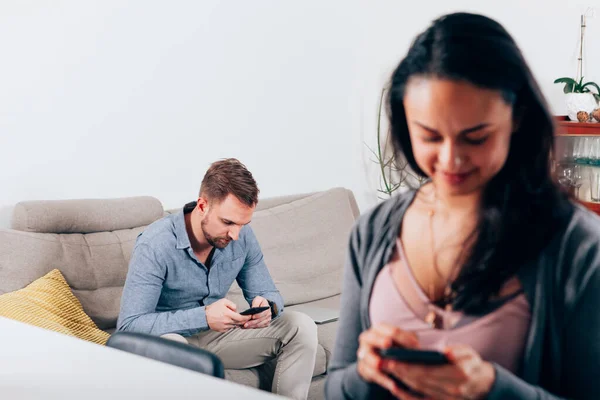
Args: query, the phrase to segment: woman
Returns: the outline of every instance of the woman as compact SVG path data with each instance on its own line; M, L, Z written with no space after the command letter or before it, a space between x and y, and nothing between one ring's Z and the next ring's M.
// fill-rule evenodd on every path
M512 37L497 22L482 16L462 13L443 16L418 36L392 76L387 101L394 146L417 174L431 179L421 188L393 197L361 217L352 232L343 289L340 324L325 390L329 399L397 398L470 399L517 399L600 398L600 219L569 201L550 177L549 156L553 148L554 124L542 94ZM393 347L441 350L450 363L438 366L403 363L380 357L380 350Z

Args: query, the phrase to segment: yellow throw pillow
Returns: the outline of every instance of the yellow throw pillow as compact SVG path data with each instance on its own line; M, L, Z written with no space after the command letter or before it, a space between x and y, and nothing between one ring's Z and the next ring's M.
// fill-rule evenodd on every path
M55 269L44 276L36 280L24 288L16 291L0 295L0 316L12 319L93 342L104 345L108 339L110 335L98 328L88 315L84 311L80 302L73 294L66 280L58 269Z

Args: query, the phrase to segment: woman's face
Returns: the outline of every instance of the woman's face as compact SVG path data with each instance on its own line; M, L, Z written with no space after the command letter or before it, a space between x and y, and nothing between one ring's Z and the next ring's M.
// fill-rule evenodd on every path
M437 192L444 195L464 195L480 192L491 179L501 170L507 159L513 126L512 106L506 103L499 91L483 89L466 82L442 79L418 77L411 79L407 85L404 100L404 104L413 152L418 165L434 182Z

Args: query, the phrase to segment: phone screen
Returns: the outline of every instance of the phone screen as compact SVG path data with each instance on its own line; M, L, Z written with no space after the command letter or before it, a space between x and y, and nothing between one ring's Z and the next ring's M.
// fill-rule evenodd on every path
M441 365L449 363L449 361L443 353L436 351L421 350L401 348L390 348L381 350L380 354L383 358L387 358L408 363L431 365Z
M246 315L244 316L251 315L252 315L260 313L269 309L271 307L265 306L263 307L253 307L246 310L240 313L240 315Z

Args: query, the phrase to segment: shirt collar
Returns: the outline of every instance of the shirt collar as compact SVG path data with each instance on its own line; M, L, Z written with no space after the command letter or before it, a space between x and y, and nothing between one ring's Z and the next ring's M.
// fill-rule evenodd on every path
M174 231L177 241L177 249L182 249L191 248L191 245L186 228L185 221L184 211L183 209L177 213L174 219Z

